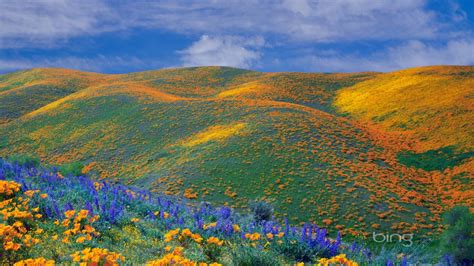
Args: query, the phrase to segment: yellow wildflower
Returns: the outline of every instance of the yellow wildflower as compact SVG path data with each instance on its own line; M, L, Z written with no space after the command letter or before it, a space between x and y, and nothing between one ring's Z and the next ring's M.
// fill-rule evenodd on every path
M240 226L237 224L233 224L233 228L234 232L240 232Z
M329 258L322 258L319 260L317 265L320 266L337 265L356 266L358 265L358 263L351 260L347 259L345 254L340 254L338 255L333 257L328 259Z
M40 258L22 260L15 263L14 266L51 266L55 265L55 261L53 260L48 260L42 257L38 257Z
M245 235L245 239L246 238L253 241L258 240L260 239L260 235L259 233L255 233L249 234L251 233L246 233Z
M75 210L69 210L64 213L66 217L66 218L70 219L70 218L74 217L75 213Z
M207 241L208 244L214 244L218 246L221 246L223 244L223 240L219 240L218 238L211 236L213 237L210 237Z

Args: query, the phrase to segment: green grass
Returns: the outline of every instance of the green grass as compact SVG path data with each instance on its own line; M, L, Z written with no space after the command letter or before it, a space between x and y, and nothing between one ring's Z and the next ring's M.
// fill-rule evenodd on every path
M434 150L430 150L426 152L422 153L417 153L406 151L399 153L397 157L400 162L401 163L409 167L413 167L423 169L429 171L439 170L441 171L461 164L473 156L474 156L474 152L461 152L457 151L454 147L448 146L440 149Z
M45 85L35 85L31 86L25 87L19 90L16 90L4 93L0 98L0 121L5 120L9 121L18 118L43 106L77 91L77 89L70 87L60 87Z

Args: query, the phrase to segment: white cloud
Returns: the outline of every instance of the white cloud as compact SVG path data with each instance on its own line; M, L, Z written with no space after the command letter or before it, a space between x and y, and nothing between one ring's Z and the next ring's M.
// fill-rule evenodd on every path
M199 40L195 42L188 48L179 52L184 66L230 66L235 67L248 68L258 61L260 59L261 55L257 49L264 45L264 41L262 37L250 38L244 38L232 36L212 37L204 34Z
M111 7L99 1L86 0L82 1L50 0L25 0L19 1L7 0L0 2L0 48L21 47L27 47L29 46L40 47L56 45L66 40L71 37L95 34L110 30L116 30L120 27L120 23L116 23L118 18Z
M412 41L403 46L389 49L388 58L392 64L398 68L403 68L415 66L432 65L444 65L448 64L463 65L470 65L474 64L474 39L461 39L459 40L452 40L441 46L433 46L427 45L420 41Z
M287 7L290 10L296 13L299 13L305 17L310 15L311 13L311 8L310 4L308 0L284 0L283 2L283 6Z
M348 40L381 40L424 38L429 38L440 32L442 25L438 24L434 13L425 8L425 0L311 0L260 1L256 0L239 1L235 0L203 0L194 2L161 1L152 3L140 1L129 3L127 9L131 15L130 22L147 27L158 27L180 32L188 32L206 34L260 34L274 34L285 40L322 42Z
M383 71L390 71L412 67L435 65L474 65L474 38L452 40L442 45L429 45L420 41L409 41L404 44L366 55L359 55L355 54L343 55L334 54L333 52L327 53L323 51L319 54L297 58L290 61L293 66L303 65L307 71L313 71L320 72L324 71L335 72Z
M229 0L174 1L170 0L154 1L139 0L135 1L77 0L27 0L21 1L7 0L0 3L0 39L3 47L11 45L34 46L52 43L72 37L137 27L162 29L195 35L209 34L214 35L273 35L285 41L308 41L323 42L365 40L403 40L425 38L431 38L445 34L447 23L439 23L436 13L427 10L425 0L291 0L269 1L249 0L245 1ZM457 14L453 21L461 17Z

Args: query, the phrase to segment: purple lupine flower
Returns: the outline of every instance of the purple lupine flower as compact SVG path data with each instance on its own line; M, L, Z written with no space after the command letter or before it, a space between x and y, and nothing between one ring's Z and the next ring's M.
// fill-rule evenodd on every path
M372 257L372 253L370 249L368 248L364 248L363 251L362 251L365 257L370 258Z
M231 209L228 207L223 207L219 209L219 214L222 219L228 219L231 215Z
M105 200L104 202L101 206L100 210L104 213L107 211L107 205Z
M115 205L116 204L112 203L108 213L108 217L110 222L113 223L115 222L116 213L115 209Z
M232 222L230 220L226 220L226 221L223 226L224 233L227 235L229 235L233 233L233 231L234 231Z
M148 217L149 216L151 220L156 220L156 216L153 211L149 211L148 213Z
M408 266L407 257L405 256L403 256L401 264L401 266Z
M445 255L444 256L444 260L446 264L446 265L450 266L452 265L450 256L447 254Z
M99 201L97 193L95 196L94 194L94 203L97 209L100 210Z
M93 215L94 217L94 214L92 206L89 201L86 201L84 209L88 210L88 211L92 217Z
M331 256L334 256L338 254L339 252L339 248L341 241L341 239L340 232L338 232L336 241L335 242L331 244L332 243L329 243L330 247L330 250Z
M193 215L194 220L196 224L197 227L199 224L200 219L201 221L201 216L198 214L200 213L194 212Z
M22 188L22 190L25 191L29 190L29 188L27 184L23 181L21 182Z
M51 209L47 206L45 209L45 213L48 218L52 218L52 214Z
M253 220L252 222L249 226L248 230L251 232L253 232L255 227L255 223Z
M351 252L354 253L355 253L356 250L358 246L356 242L354 241L352 245L350 247Z
M302 229L301 240L302 242L306 242L307 232L307 225L305 222Z
M197 222L197 227L202 230L203 229L204 221L201 219L200 218Z
M53 208L55 212L57 218L60 219L62 216L62 214L60 210L59 211L59 207L56 202L55 200L53 203Z
M118 196L119 191L117 187L113 190L113 194L114 198L117 198Z
M115 211L116 217L118 217L123 213L124 207L125 206L119 205L117 206L115 206Z
M161 198L159 195L156 199L156 203L161 206Z
M262 225L261 223L262 229L262 233L265 234L268 232L268 222L266 221L262 221Z
M198 211L199 214L204 214L202 215L206 214L206 207L203 205L201 205Z
M285 225L285 235L288 235L289 233L290 228L288 218L285 217L284 219Z
M393 262L389 259L388 259L386 263L386 266L394 266Z
M74 209L73 205L69 202L64 205L64 209L67 211L72 210Z
M151 192L149 190L148 195L148 202L151 203L153 202L153 197L151 196L153 196Z

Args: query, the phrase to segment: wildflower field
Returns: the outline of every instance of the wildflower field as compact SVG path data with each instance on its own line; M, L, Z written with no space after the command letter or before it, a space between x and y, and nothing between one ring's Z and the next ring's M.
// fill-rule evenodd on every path
M214 207L207 203L193 203L182 199L156 194L146 190L100 181L94 181L84 176L64 176L54 168L32 167L0 160L0 224L1 264L30 265L44 265L82 263L89 265L123 265L132 264L165 265L300 265L308 264L331 265L399 264L404 265L417 262L449 262L449 258L437 257L426 247L408 248L404 250L399 248L373 250L361 241L345 241L339 233L331 237L326 229L309 223L299 226L293 226L286 220L280 222L272 218L260 219L250 213L239 213L227 206Z
M10 264L25 260L24 264L72 263L167 264L219 263L224 265L317 264L368 264L453 263L470 253L472 229L474 158L473 105L474 66L432 66L385 73L266 73L226 67L199 67L158 70L126 74L102 74L55 68L35 69L0 75L0 128L2 243L1 263ZM409 247L404 241L383 241L391 236L411 236ZM455 238L457 245L445 245Z

